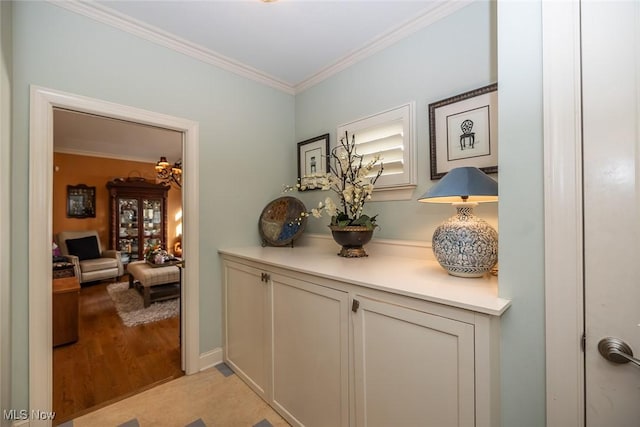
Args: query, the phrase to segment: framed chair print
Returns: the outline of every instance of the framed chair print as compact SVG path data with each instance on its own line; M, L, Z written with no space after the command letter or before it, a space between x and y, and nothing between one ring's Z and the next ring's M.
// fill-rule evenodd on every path
M470 166L478 167L486 173L497 173L498 156L497 117L498 111L497 84L492 84L487 86L451 97L431 104L429 106L430 154L431 180L440 179L450 170L457 167Z
M318 177L326 174L329 170L329 134L326 134L297 143L298 153L298 175L299 191L316 190L321 188L315 184Z

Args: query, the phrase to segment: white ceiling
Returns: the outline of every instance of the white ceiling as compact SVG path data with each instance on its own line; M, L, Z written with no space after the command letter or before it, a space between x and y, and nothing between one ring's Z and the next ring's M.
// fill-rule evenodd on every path
M451 1L439 0L281 0L270 2L251 0L159 1L155 0L117 1L100 0L93 3L99 5L106 13L120 14L131 23L192 44L255 70L293 87L381 39L401 30L418 18Z
M98 157L104 157L147 162L157 162L160 156L165 156L170 164L182 158L182 136L181 132L119 120L54 108L54 151L59 152Z
M114 1L101 0L97 1L65 1L53 3L169 47L195 56L292 93L309 86L468 4L471 0L280 0L268 3L258 0L214 0L188 1L130 0ZM55 116L54 147L56 151L149 161L156 161L159 155L165 155L171 162L181 157L180 134L113 120L59 111Z

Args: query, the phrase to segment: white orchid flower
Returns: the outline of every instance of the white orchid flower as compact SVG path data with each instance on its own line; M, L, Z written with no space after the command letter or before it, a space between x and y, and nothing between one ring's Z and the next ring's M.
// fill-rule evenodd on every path
M326 198L325 203L325 209L328 215L334 217L337 213L337 207L331 198Z

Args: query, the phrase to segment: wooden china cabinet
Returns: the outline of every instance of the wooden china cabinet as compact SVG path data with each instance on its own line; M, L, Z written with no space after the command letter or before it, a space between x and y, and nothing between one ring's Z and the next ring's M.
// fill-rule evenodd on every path
M123 264L143 259L143 255L146 248L157 244L166 245L167 231L167 197L170 187L162 184L158 184L140 179L116 180L107 183L110 197L110 248L121 251Z

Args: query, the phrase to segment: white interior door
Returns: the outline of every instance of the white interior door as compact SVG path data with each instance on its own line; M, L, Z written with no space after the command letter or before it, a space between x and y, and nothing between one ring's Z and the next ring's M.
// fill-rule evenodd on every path
M607 360L599 353L598 344L603 338L612 337L626 342L636 357L640 357L640 187L638 183L640 164L640 2L636 0L618 1L581 1L582 39L584 178L585 273L585 322L586 344L585 353L586 423L587 427L602 426L640 426L640 367L630 363L619 364ZM624 360L618 353L617 360Z

